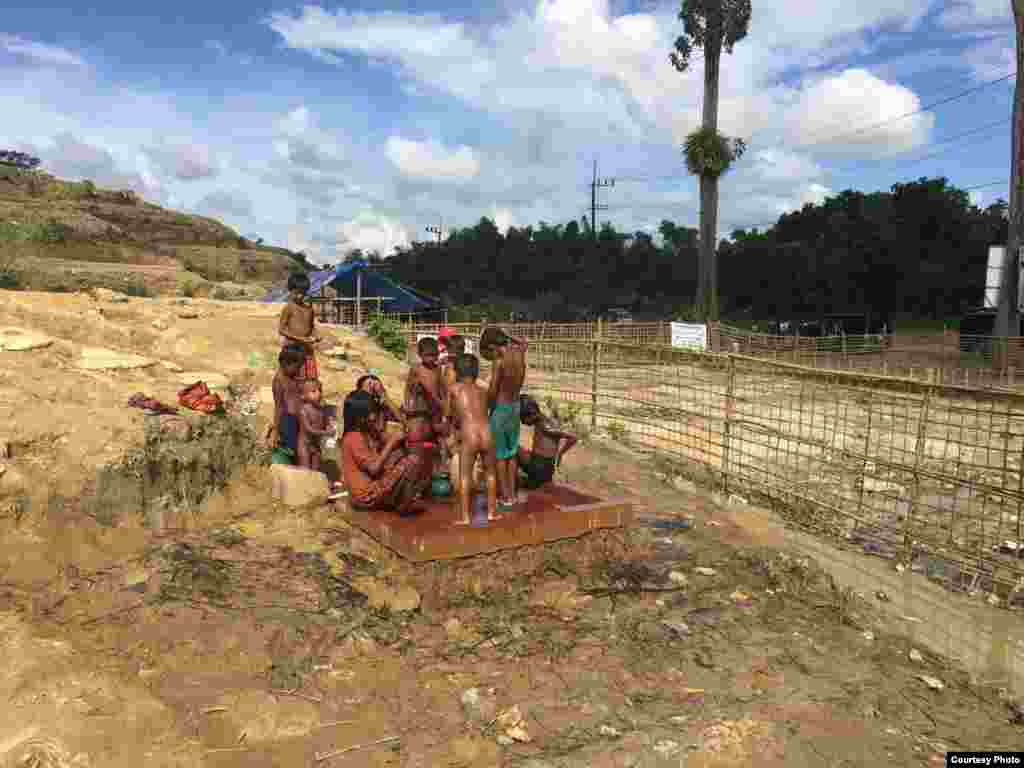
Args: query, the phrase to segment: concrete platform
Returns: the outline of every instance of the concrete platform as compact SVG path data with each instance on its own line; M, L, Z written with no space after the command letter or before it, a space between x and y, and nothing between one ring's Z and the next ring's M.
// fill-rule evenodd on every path
M452 524L459 518L452 499L430 500L420 504L421 511L417 514L401 517L393 513L354 509L347 503L341 508L346 519L379 542L413 562L453 559L582 536L597 529L626 527L634 521L632 502L622 499L605 500L578 492L565 486L552 485L529 493L527 501L508 511L500 521L487 524L486 515L474 515L472 526L457 526Z

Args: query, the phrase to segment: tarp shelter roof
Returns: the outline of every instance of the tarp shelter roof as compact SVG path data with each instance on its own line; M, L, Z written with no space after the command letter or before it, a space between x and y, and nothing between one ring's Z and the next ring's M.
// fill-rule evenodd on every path
M338 265L334 268L308 273L311 284L309 294L316 295L323 287L331 287L340 296L355 298L357 274L362 274L361 297L375 302L376 297L387 297L382 303L382 310L386 312L423 312L444 308L441 302L409 287L401 285L382 273L369 269L365 261L359 260ZM286 286L272 289L262 301L269 303L286 301L288 292Z

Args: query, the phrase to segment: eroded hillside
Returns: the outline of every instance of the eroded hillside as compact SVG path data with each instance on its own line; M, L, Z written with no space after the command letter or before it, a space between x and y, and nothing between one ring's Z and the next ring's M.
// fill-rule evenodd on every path
M258 295L269 286L285 279L290 271L312 268L303 256L283 249L254 244L215 219L169 210L143 200L130 191L98 190L90 181L68 182L46 175L0 166L0 281L3 287L55 291L73 291L89 287L106 287L138 295L191 294L230 298Z

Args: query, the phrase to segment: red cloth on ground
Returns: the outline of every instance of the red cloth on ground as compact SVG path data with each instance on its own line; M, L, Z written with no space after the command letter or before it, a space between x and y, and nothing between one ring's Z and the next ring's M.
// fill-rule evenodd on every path
M178 392L179 404L189 409L209 414L223 409L223 402L217 394L211 393L207 385L201 380Z

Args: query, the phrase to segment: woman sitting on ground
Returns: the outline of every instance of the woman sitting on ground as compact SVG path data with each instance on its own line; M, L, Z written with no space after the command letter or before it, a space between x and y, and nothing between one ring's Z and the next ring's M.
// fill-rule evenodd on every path
M431 483L431 462L420 452L408 451L403 444L405 437L403 433L386 434L384 412L371 393L357 389L348 395L343 406L344 432L340 448L342 469L351 504L356 508L393 511L399 514L406 513Z
M405 419L401 409L390 400L380 379L375 374L369 373L360 377L356 383L356 390L364 391L370 394L384 412L386 419L399 423L404 424Z

